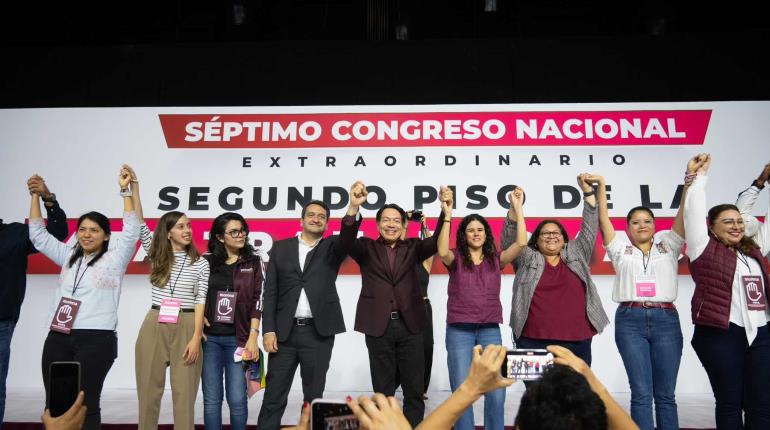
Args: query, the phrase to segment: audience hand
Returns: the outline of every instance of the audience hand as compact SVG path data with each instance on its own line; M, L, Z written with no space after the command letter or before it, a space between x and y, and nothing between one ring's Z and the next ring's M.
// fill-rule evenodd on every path
M473 350L473 356L471 366L467 377L460 387L473 395L479 396L487 392L510 386L516 381L512 379L503 378L501 374L501 367L506 358L506 348L499 345L488 345L482 353L481 345L476 345Z
M386 397L379 393L375 393L370 399L366 396L362 396L356 401L348 397L347 403L360 422L361 428L369 430L412 430L411 426L404 415L400 405L394 397Z
M83 427L86 415L87 408L83 405L84 401L84 394L81 390L72 406L63 414L57 417L51 417L50 412L47 408L41 418L43 425L46 430L79 430Z

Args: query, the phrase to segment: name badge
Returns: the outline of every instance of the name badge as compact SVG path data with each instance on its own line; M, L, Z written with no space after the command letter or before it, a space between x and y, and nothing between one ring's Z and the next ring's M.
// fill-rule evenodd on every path
M745 290L748 310L753 311L761 311L765 310L767 305L761 276L742 276L741 278L742 284Z
M656 296L656 281L654 277L637 277L635 281L636 293L636 297L652 297Z
M70 334L80 306L82 302L74 299L62 297L55 312L50 326L50 330L65 334Z
M215 313L215 321L219 323L229 324L233 324L234 320L234 312L237 295L237 293L232 291L218 291L217 293Z
M181 301L174 299L162 299L158 319L158 323L175 324L178 322L179 314L181 307Z

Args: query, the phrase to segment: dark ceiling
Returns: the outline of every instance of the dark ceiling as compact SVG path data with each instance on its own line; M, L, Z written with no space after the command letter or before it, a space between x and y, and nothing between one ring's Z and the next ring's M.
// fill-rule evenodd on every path
M0 7L0 42L4 45L52 45L69 44L88 45L266 41L277 40L389 40L468 39L513 37L666 35L745 31L770 28L768 21L769 2L725 2L645 0L634 1L612 0L288 0L276 1L254 0L231 0L215 1L187 0L161 1L60 1L56 2L4 1Z

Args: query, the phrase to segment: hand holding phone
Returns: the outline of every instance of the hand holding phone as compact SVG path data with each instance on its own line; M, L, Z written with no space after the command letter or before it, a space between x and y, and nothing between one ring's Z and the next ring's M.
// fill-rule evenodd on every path
M506 358L501 368L501 376L511 379L530 381L539 379L545 371L553 365L554 359L553 354L544 349L517 349L507 351Z
M312 401L311 406L311 414L310 418L311 426L311 430L355 430L359 429L360 425L359 421L344 400L324 399L317 399Z
M62 415L69 410L76 400L80 391L80 362L68 362L58 361L51 363L49 369L48 394L47 405L51 417L57 417Z

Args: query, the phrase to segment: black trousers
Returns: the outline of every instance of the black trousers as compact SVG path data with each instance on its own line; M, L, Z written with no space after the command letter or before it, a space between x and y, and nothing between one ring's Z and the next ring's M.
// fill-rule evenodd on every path
M426 393L428 390L431 376L432 364L433 360L434 340L432 316L432 307L430 301L426 299L425 304L429 324L423 332L424 360L424 385L423 389Z
M46 408L48 408L48 402L50 363L57 361L75 361L80 363L81 381L81 389L85 395L84 401L88 411L83 429L97 429L101 428L100 398L104 381L117 356L117 337L115 332L110 330L72 330L69 335L50 331L44 343L42 358L42 372L46 395Z
M257 429L262 430L275 430L280 428L281 420L287 404L288 395L298 366L300 367L304 400L309 403L316 398L322 398L325 387L326 375L328 370L335 336L320 336L313 325L298 326L294 325L287 341L278 343L278 352L269 354L265 393L259 415Z
M366 335L366 341L369 357L373 391L381 393L387 396L395 395L397 373L399 376L404 396L403 412L410 424L415 427L423 420L425 407L423 398L424 390L424 358L423 333L412 334L401 319L390 321L385 333L381 336L377 337Z

